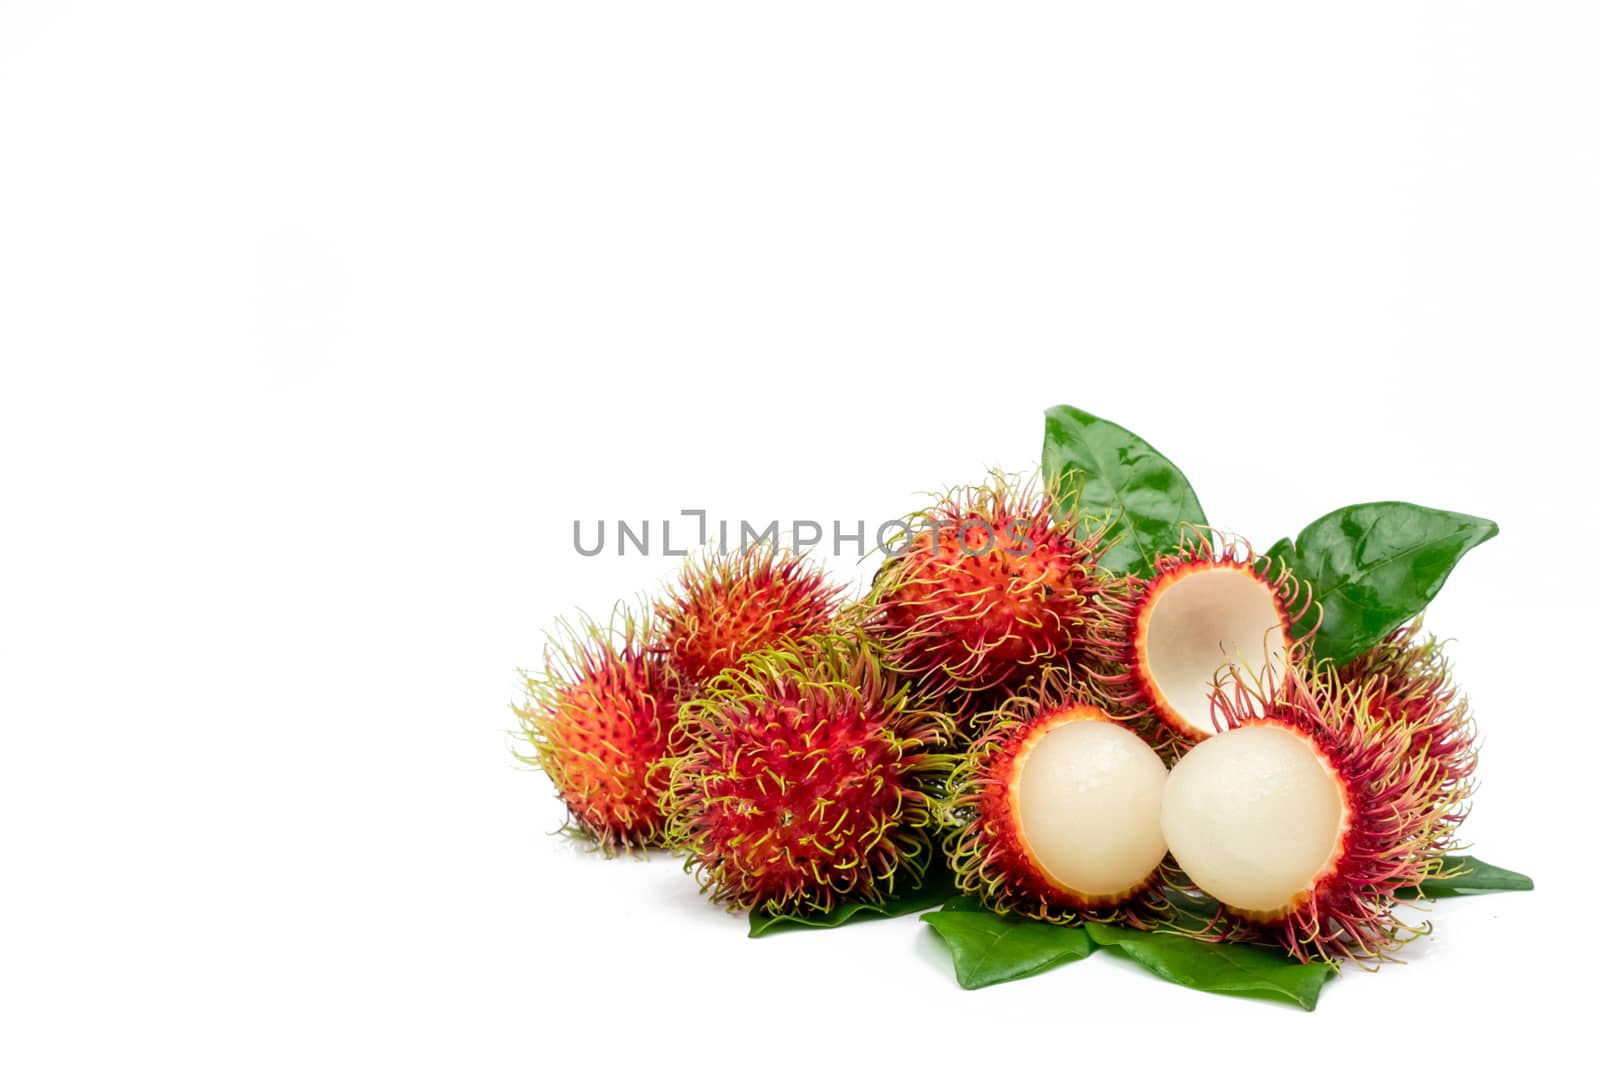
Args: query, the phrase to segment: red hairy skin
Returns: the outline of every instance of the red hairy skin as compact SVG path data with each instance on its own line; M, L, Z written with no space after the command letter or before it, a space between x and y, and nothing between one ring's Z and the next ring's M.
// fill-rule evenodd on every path
M697 699L685 705L673 738L682 755L670 761L670 786L666 802L671 846L687 854L686 866L717 903L775 914L821 913L852 900L878 903L920 883L933 853L930 787L948 769L949 759L935 754L951 731L947 718L909 706L867 655L834 638L804 650L794 646L752 655L742 666L719 675Z
M1144 883L1117 897L1085 897L1058 883L1037 863L1021 837L1016 809L1017 781L1023 761L1034 745L1056 726L1079 719L1117 721L1101 705L1088 702L1099 696L1088 689L1058 683L1060 675L1051 673L1033 694L1015 696L983 719L984 730L952 774L946 820L954 829L945 842L958 889L996 913L1017 915L1062 925L1076 925L1086 920L1124 923L1143 929L1162 925L1167 909L1159 890L1165 879L1161 866Z
M1346 686L1332 672L1293 670L1277 688L1263 692L1235 676L1216 693L1215 708L1228 729L1287 729L1310 743L1342 784L1346 806L1346 826L1336 853L1315 883L1281 915L1230 912L1241 933L1275 942L1297 959L1378 961L1392 959L1396 949L1428 928L1407 926L1394 915L1395 894L1441 872L1443 853L1454 847L1452 811L1464 797L1458 788L1442 793L1439 769L1411 757L1419 734L1414 725L1383 715L1374 705L1370 690Z
M1128 574L1109 584L1103 596L1091 636L1094 650L1091 662L1102 665L1092 673L1114 704L1128 711L1149 713L1145 721L1152 729L1145 739L1170 760L1210 734L1198 730L1166 704L1146 662L1147 625L1156 602L1172 585L1199 571L1227 568L1251 574L1272 590L1286 637L1312 607L1311 588L1297 580L1280 565L1272 578L1273 561L1255 555L1243 541L1224 540L1219 548L1204 531L1187 537L1176 553L1156 557L1154 578ZM1309 650L1316 627L1288 644L1290 665L1303 661Z
M1473 778L1477 763L1477 736L1466 699L1456 690L1440 640L1420 634L1420 618L1395 631L1379 644L1338 669L1338 677L1347 687L1368 689L1369 706L1376 719L1406 723L1413 729L1411 754L1438 769L1436 799L1445 810L1445 817L1458 822L1466 812L1453 802L1475 790Z
M650 650L648 635L641 633L631 618L623 614L620 633L603 631L587 621L580 630L570 628L546 649L545 674L526 678L528 701L515 709L534 752L518 757L542 769L556 786L577 829L608 851L660 844L665 824L659 805L666 780L660 761L668 754L669 732L676 719L682 684L661 653Z
M675 585L656 608L662 647L678 670L693 683L703 683L738 663L745 655L792 641L804 641L834 629L845 594L844 588L828 581L820 566L805 558L762 542L733 554L707 554L689 559Z
M883 644L886 664L910 679L924 699L949 700L964 715L984 703L981 696L1019 687L1048 666L1062 664L1083 648L1091 614L1106 577L1097 562L1102 551L1099 532L1081 536L1075 514L1058 519L1045 495L998 477L989 484L955 491L908 520L910 535L880 571L872 593L874 637Z

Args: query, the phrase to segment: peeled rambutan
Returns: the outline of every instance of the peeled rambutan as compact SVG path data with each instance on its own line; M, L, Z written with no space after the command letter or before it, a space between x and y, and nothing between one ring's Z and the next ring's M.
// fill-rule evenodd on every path
M1430 635L1421 635L1419 618L1391 633L1374 647L1338 669L1339 679L1348 687L1369 689L1368 704L1375 719L1401 721L1412 727L1412 755L1438 767L1437 800L1458 820L1465 812L1452 803L1472 791L1477 759L1477 736L1466 698L1454 687L1449 662L1443 654L1443 643Z
M1304 658L1308 635L1295 640L1290 631L1311 606L1310 590L1280 565L1272 578L1273 561L1255 556L1246 543L1226 540L1217 548L1207 534L1199 531L1187 537L1175 553L1157 557L1154 577L1129 575L1111 584L1102 600L1094 631L1097 659L1106 665L1098 679L1122 706L1147 709L1164 728L1157 745L1165 751L1211 736L1219 728L1212 716L1212 691L1219 671L1238 666L1246 675L1265 681Z
M759 541L734 553L708 552L688 559L675 584L656 608L661 645L681 673L693 683L703 683L736 664L747 654L791 642L802 642L833 629L846 593L843 587L829 581L820 566L805 557Z
M546 772L565 802L575 829L598 843L605 852L660 844L664 823L659 804L667 778L660 762L668 752L669 732L676 719L681 690L681 680L630 613L620 609L605 629L586 619L577 627L565 624L546 649L543 675L525 675L527 701L515 709L533 753L518 757Z
M1053 685L1053 672L1040 684L1038 693L1015 695L982 720L986 728L952 776L947 820L955 826L946 843L958 887L994 911L1061 923L1085 918L1120 918L1141 926L1160 908L1154 898L1136 901L1160 881L1159 869L1168 851L1161 833L1161 801L1168 771L1160 758L1136 733L1113 720L1101 706Z
M874 637L883 643L886 665L913 680L918 693L928 699L949 699L963 713L976 705L975 696L1024 683L1049 665L1065 663L1083 645L1092 607L1105 578L1097 562L1102 551L1100 531L1082 532L1070 500L1061 518L1037 487L997 475L987 484L953 491L907 521L907 534L877 575L872 596Z
M921 883L933 853L930 791L948 771L951 759L936 752L952 731L947 717L911 706L858 644L831 637L756 653L710 681L697 698L683 704L673 743L683 753L670 761L670 784L665 802L671 847L687 854L686 866L717 903L775 914L825 913L845 901L881 902Z
M1406 925L1394 915L1395 893L1439 872L1454 826L1437 798L1439 770L1411 756L1418 731L1413 725L1375 713L1370 689L1346 686L1329 671L1308 675L1296 668L1270 689L1259 689L1235 673L1214 694L1224 730L1192 747L1170 771L1163 799L1162 825L1165 838L1181 871L1255 936L1273 940L1298 959L1388 959L1397 947L1426 929Z

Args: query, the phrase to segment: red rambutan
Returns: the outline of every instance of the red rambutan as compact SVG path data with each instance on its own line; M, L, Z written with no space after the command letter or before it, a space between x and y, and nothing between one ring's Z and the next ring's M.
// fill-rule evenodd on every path
M1252 935L1273 940L1298 959L1388 959L1399 945L1426 930L1403 923L1394 915L1395 893L1439 872L1454 827L1438 797L1439 770L1412 757L1417 727L1376 713L1370 688L1346 686L1328 671L1308 676L1295 668L1271 689L1258 689L1235 672L1214 694L1223 731L1195 745L1171 770L1163 799L1162 831L1177 863L1198 888L1217 900Z
M755 653L709 682L698 698L683 705L673 743L683 753L672 760L666 803L671 846L687 854L686 866L718 903L776 914L822 913L849 899L879 903L921 882L932 856L930 790L951 763L936 751L951 731L947 717L910 706L863 650L832 636L809 644Z
M829 581L820 566L804 557L762 541L732 553L707 553L688 559L675 584L656 609L661 645L681 673L693 683L703 683L740 662L745 655L792 641L799 643L833 629L846 593L843 587Z
M883 644L886 665L911 679L920 695L931 700L950 698L963 713L975 707L974 696L1020 685L1048 666L1063 664L1083 645L1091 611L1105 578L1097 562L1102 550L1099 531L1083 534L1071 505L1060 518L1045 494L997 474L988 484L953 491L907 521L908 532L878 574L872 595L874 637Z
M1401 721L1412 727L1412 755L1438 767L1438 799L1448 807L1463 794L1471 794L1477 761L1477 736L1466 699L1455 687L1441 640L1420 634L1420 618L1392 632L1379 644L1338 669L1339 678L1347 687L1370 689L1369 706L1375 719ZM1459 820L1465 811L1453 807L1451 816Z
M1273 562L1255 556L1245 542L1225 541L1216 548L1207 534L1198 530L1186 537L1175 553L1157 557L1154 577L1128 575L1113 583L1103 598L1094 630L1097 659L1106 666L1097 678L1120 706L1148 710L1163 727L1154 738L1163 752L1213 735L1219 726L1212 718L1212 693L1218 672L1237 666L1249 677L1265 680L1304 658L1309 635L1293 638L1290 631L1311 606L1310 589L1280 566L1277 578L1269 577Z
M542 769L555 784L577 830L595 840L605 851L660 844L664 821L659 808L666 777L660 761L668 752L669 731L676 719L681 687L679 678L630 614L620 609L606 631L587 619L577 628L562 623L562 633L546 647L544 675L525 675L528 700L516 709L533 754L518 757Z
M959 890L978 898L990 910L1064 924L1094 918L1146 925L1162 907L1154 890L1167 849L1161 833L1161 799L1168 771L1158 756L1137 734L1114 721L1102 707L1053 684L1054 671L1040 685L1038 694L1016 695L983 719L985 730L952 775L946 820L955 828L946 843Z

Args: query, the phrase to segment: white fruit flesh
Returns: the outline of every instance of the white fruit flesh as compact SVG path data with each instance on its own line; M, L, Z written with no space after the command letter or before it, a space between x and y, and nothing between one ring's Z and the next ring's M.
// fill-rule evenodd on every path
M1202 737L1215 732L1210 713L1210 693L1218 670L1234 663L1256 678L1263 678L1269 668L1280 669L1287 655L1287 639L1273 589L1255 574L1226 566L1188 572L1164 588L1152 605L1144 634L1144 659L1161 701Z
M1067 721L1047 731L1018 762L1015 780L1015 808L1022 840L1035 861L1059 886L1091 901L1122 897L1142 885L1166 854L1160 823L1161 798L1167 772L1159 757L1131 731L1109 722L1085 719Z
M1288 729L1264 722L1246 724L1205 740L1184 756L1170 772L1163 800L1162 829L1174 858L1197 886L1225 904L1252 913L1277 914L1294 905L1338 855L1346 823L1345 792L1334 771L1308 739Z

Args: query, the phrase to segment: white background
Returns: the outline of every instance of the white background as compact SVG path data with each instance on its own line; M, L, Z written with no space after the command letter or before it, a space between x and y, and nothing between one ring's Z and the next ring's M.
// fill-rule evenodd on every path
M1104 1062L1401 1059L1522 1049L1571 1025L1591 946L1595 489L1591 376L1600 237L1595 10L1587 4L949 4L21 3L0 2L0 546L4 732L0 742L0 1057L12 1062L592 1062L592 1057L731 1063L982 1062L1061 1055ZM1539 891L1440 904L1435 938L1376 976L1349 969L1313 1014L1170 987L1104 955L1024 983L963 993L932 933L910 920L752 942L669 860L602 862L549 835L562 818L547 782L511 758L509 704L555 618L655 587L674 560L575 554L571 520L661 517L695 506L729 518L891 518L937 487L1037 463L1043 407L1068 401L1139 430L1187 471L1214 522L1266 544L1342 503L1393 497L1490 516L1504 532L1464 561L1429 618L1449 636L1485 735L1479 803L1466 829L1480 856L1535 875Z

